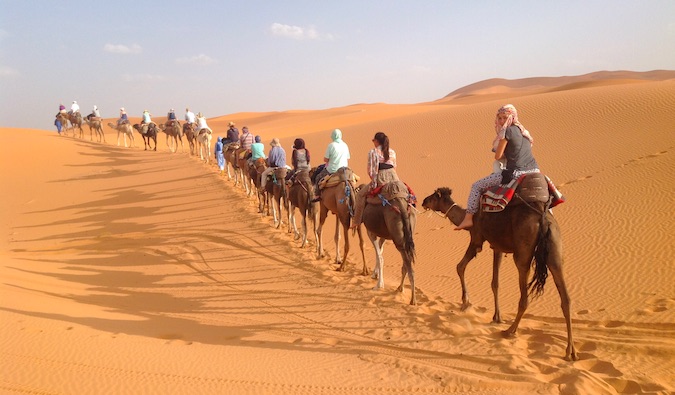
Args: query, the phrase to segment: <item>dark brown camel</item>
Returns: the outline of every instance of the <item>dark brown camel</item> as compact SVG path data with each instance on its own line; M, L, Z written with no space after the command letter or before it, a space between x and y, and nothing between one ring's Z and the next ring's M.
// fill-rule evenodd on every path
M288 199L288 187L285 179L287 174L287 170L284 166L279 168L275 168L270 174L265 187L267 197L268 213L269 216L269 208L271 208L273 214L274 224L277 229L280 227L283 221L282 218L283 209L285 209L287 218L288 230L288 234L292 231L290 223L290 213Z
M297 229L294 212L297 207L302 217L302 240L301 249L306 245L308 236L307 221L308 216L312 223L314 236L316 242L318 240L317 229L317 224L318 202L313 202L314 196L314 189L309 174L309 170L298 170L295 174L291 185L289 189L290 215L290 219L295 236L295 240L299 239L301 236ZM318 241L317 244L317 254L318 252Z
M404 191L405 196L389 197L384 204L380 201L376 204L366 204L363 212L362 223L366 228L368 237L373 245L376 253L376 264L373 274L373 278L377 278L378 282L374 289L384 288L383 267L384 267L383 246L386 240L392 240L402 257L401 282L396 291L402 292L405 278L409 276L411 288L411 296L410 305L416 305L415 281L413 265L415 260L415 249L413 235L416 223L416 213L415 208L408 204L407 187L400 181L397 185L400 191Z
M334 238L336 246L335 264L341 265L335 270L340 271L346 271L347 259L350 248L350 244L348 233L355 204L355 188L352 181L353 173L351 169L345 167L338 170L335 174L340 180L337 185L322 189L320 195L320 212L319 223L317 232L318 236L318 254L319 258L324 257L324 252L322 240L322 229L329 212L334 213L337 218ZM369 275L369 270L366 263L364 247L364 241L361 226L357 230L363 263L362 275ZM344 232L344 259L341 259L340 248L340 225L342 225Z
M84 132L82 126L83 121L80 112L75 112L77 113L68 113L67 116L72 126L74 135L75 137L75 130L76 126L79 129L80 133L79 137L84 139Z
M86 116L85 121L89 127L90 131L90 140L93 141L93 132L96 131L97 139L98 142L106 142L104 133L102 128L101 119L96 117Z
M464 275L468 263L480 252L485 241L489 242L493 251L493 268L492 289L494 297L495 311L492 322L501 323L498 296L499 268L503 254L512 253L519 275L520 300L517 314L512 325L503 334L509 337L515 336L519 324L528 305L529 292L536 298L543 292L548 268L552 275L561 299L561 305L566 324L568 340L565 359L574 360L579 359L573 343L570 310L570 301L563 274L562 244L559 226L545 203L536 202L517 205L510 204L503 211L495 213L477 213L474 217L474 225L469 230L471 239L464 256L457 266L462 288L462 311L470 305L469 297ZM465 210L456 204L451 197L451 190L447 188L440 188L424 199L422 207L443 213L454 225L459 225L465 214ZM536 266L532 280L528 286L528 279L531 266Z
M181 148L182 152L184 152L183 138L183 129L178 121L172 120L173 121L168 121L164 124L160 125L159 127L166 135L166 142L167 146L171 152L175 153L177 150L178 143L180 140Z
M266 192L261 186L261 177L263 172L267 167L265 159L259 157L249 168L249 173L250 177L253 181L256 190L259 203L259 213L263 213L264 211L266 196ZM269 216L269 207L267 213Z
M150 149L156 151L157 149L157 126L155 123L151 123L144 129L140 124L134 124L133 127L136 131L140 133L144 141L144 149L146 150ZM151 139L155 142L154 150L150 144Z
M196 134L195 132L196 128L196 124L192 123L185 123L183 126L183 133L186 137L188 141L191 155L196 155Z

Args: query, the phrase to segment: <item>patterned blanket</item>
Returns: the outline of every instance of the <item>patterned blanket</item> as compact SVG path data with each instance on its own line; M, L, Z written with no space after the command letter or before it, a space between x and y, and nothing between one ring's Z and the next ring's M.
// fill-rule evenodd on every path
M407 198L409 204L416 206L416 196L413 190L406 184L400 181L396 181L385 184L370 191L366 198L367 203L372 204L379 204L386 205L389 200L400 197Z
M500 212L506 207L516 194L525 202L539 202L546 203L551 196L551 204L549 208L552 208L564 202L565 198L554 185L550 178L540 173L532 173L522 175L517 179L513 179L509 183L492 188L484 193L481 197L481 209L485 212Z

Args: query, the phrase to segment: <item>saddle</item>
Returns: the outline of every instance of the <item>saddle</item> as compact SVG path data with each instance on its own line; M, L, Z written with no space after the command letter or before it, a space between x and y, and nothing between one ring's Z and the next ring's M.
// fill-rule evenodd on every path
M413 191L408 185L401 181L393 181L380 186L372 190L366 195L366 204L377 204L386 205L390 199L403 198L407 199L408 203L414 206L416 205L416 196Z
M332 174L323 177L318 183L319 190L336 186L343 181L347 182L348 181L355 183L359 181L360 177L347 167L342 167Z
M513 179L509 183L492 188L485 192L481 197L481 210L484 212L499 212L504 210L508 204L514 205L537 202L542 203L547 203L551 197L550 209L565 201L563 196L548 177L541 173L530 173L522 175L517 179ZM518 199L512 200L517 195Z
M236 150L240 148L240 143L238 142L232 142L225 145L224 148L227 151L232 151Z
M285 181L286 176L288 171L288 169L284 167L277 167L270 173L267 175L268 182L272 182L278 185L282 185Z
M258 174L262 174L262 173L266 167L266 163L265 159L261 158L257 158L252 164L252 167L256 170Z

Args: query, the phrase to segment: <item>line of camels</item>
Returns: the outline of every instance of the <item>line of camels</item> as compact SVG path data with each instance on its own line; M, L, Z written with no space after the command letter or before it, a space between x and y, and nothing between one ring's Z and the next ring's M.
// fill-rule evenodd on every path
M469 245L457 268L462 290L462 310L466 310L471 304L465 278L465 271L470 261L482 250L483 244L487 241L493 250L493 273L491 286L494 300L493 323L502 323L498 295L500 266L504 254L512 254L518 272L520 296L517 314L511 326L501 333L506 337L513 337L526 310L530 299L542 295L549 271L552 276L560 297L567 333L566 360L579 360L573 341L570 310L571 302L563 275L562 242L559 225L549 209L550 201L546 203L539 201L511 203L502 211L493 213L477 213L471 228ZM263 189L261 177L267 166L263 158L252 163L241 154L238 145L229 145L224 152L228 179L244 190L248 197L255 195L258 201L258 210L262 215L273 216L274 225L277 229L286 221L288 233L293 233L295 240L302 239L301 248L308 246L308 221L312 225L316 255L320 259L325 257L322 238L324 224L330 212L337 216L334 239L336 247L334 263L339 271L346 271L350 246L349 231L354 211L357 191L365 185L356 185L357 179L351 169L343 168L332 175L334 182L320 191L320 199L316 202L313 178L316 168L299 170L287 181L287 168L277 168L270 174L270 179ZM391 240L402 257L401 278L397 291L403 293L405 278L409 278L411 293L410 305L416 305L414 266L416 255L413 237L417 213L413 197L396 195L381 199L383 204L367 204L363 212L362 225L356 228L363 265L361 271L362 276L371 274L366 262L363 233L363 226L376 254L376 262L372 275L377 281L374 289L384 289L383 264L384 241ZM198 155L202 161L209 163L212 155L210 133L197 133L193 126L175 121L169 124L154 125L144 128L138 125L108 123L109 127L118 131L117 146L122 136L127 148L127 136L134 145L133 129L142 135L146 150L157 150L157 135L160 130L166 134L167 147L176 153L179 141L183 150L183 134L188 140L191 155ZM453 201L450 188L441 187L423 199L422 207L440 214L454 224L459 225L466 211ZM93 131L105 142L100 122L87 120L93 138ZM296 208L302 217L301 230L297 227L295 216ZM534 269L532 279L528 281L532 267ZM339 243L344 238L344 252ZM84 136L80 124L80 137Z

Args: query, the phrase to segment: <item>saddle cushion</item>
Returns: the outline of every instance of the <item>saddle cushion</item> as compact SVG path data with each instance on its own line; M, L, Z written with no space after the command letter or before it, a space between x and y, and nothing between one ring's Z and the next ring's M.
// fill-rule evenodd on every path
M485 192L481 197L481 209L485 212L499 212L505 209L517 193L521 201L528 202L537 202L546 203L552 196L551 208L565 201L564 198L549 178L541 173L531 173L522 175L517 179L513 179L509 183L492 188Z
M406 198L410 204L415 205L416 197L411 188L406 184L400 181L392 181L370 191L366 197L366 202L369 204L386 204L387 201L397 198Z
M344 176L345 172L340 169L338 172L328 175L321 179L318 184L320 190L325 188L329 188L335 186L344 181ZM351 176L350 182L355 183L359 181L360 177L353 172L349 171L351 172L348 172Z

